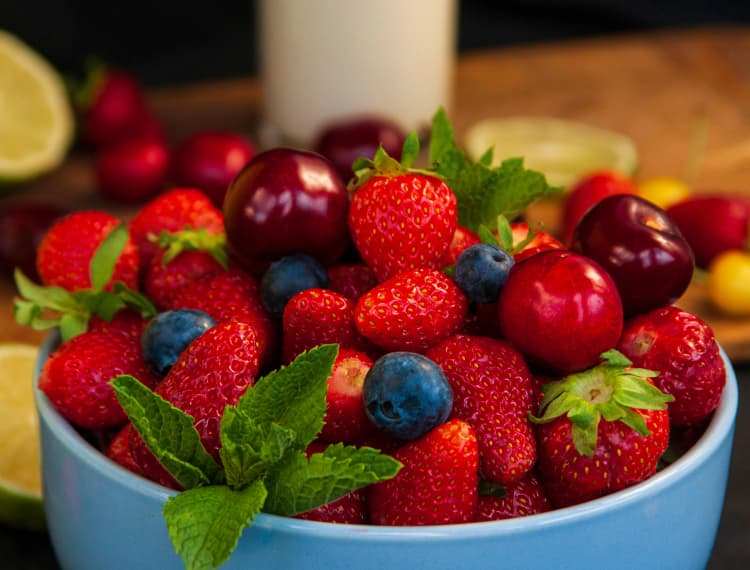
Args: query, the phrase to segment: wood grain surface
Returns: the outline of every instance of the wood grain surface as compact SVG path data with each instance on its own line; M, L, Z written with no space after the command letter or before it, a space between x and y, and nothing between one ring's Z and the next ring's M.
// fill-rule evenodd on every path
M706 120L707 136L703 153L696 165L693 186L698 191L750 192L750 27L726 27L616 36L469 53L460 56L455 73L455 93L449 109L460 142L467 128L482 118L521 115L538 115L572 119L622 132L634 139L640 154L639 178L661 175L681 177L685 172L697 121ZM149 92L149 100L174 142L195 129L207 128L239 130L259 138L262 113L262 85L254 78L240 78L220 82L172 87ZM57 202L69 208L103 208L127 218L134 210L101 200L95 193L91 155L84 149L74 149L68 161L58 170L1 198L5 200L29 199ZM730 357L738 361L750 360L750 319L731 319L720 314L707 303L701 287L694 285L678 304L708 320ZM14 324L12 313L13 284L4 281L0 285L0 340L38 341L44 335ZM548 206L542 213L554 230L556 208Z

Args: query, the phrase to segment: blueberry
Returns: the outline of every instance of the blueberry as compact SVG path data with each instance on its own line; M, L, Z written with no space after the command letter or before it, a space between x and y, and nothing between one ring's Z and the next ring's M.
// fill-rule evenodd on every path
M262 302L267 311L275 317L280 318L289 299L299 292L310 288L328 288L330 284L326 270L315 258L302 254L297 254L284 257L271 264L261 280L261 294Z
M141 338L141 346L145 361L151 370L160 377L164 377L176 361L179 356L192 341L209 329L216 325L215 320L208 314L200 310L188 309L179 309L161 312L152 318L143 331Z
M408 440L416 439L447 420L453 405L453 391L440 366L428 358L420 354L408 352L393 352L380 357L369 370L364 380L363 395L366 414L373 424L385 432L399 439Z
M455 282L464 292L470 300L479 303L491 303L496 301L500 290L506 281L510 270L514 263L513 257L504 250L496 246L488 244L477 244L469 247L460 254L455 265Z

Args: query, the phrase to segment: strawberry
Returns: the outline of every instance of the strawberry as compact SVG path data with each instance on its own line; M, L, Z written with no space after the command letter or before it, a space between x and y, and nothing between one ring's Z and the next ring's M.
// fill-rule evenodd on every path
M195 230L188 229L173 233L163 232L156 241L163 249L153 256L144 276L144 291L157 307L162 309L169 306L169 300L176 290L200 275L217 273L225 270L228 266L226 241L222 233L217 235L207 233L203 228Z
M117 217L107 212L96 210L86 210L71 213L54 223L45 235L37 250L37 271L44 285L61 287L69 291L74 291L92 288L90 272L91 261L97 249L112 230L121 223ZM120 281L132 289L137 289L138 283L139 257L134 241L130 237L116 262L114 272L105 289L110 289L115 281Z
M139 338L125 333L114 333L110 329L85 332L63 343L45 362L39 381L39 387L66 419L79 426L90 429L103 429L117 427L125 423L126 416L108 382L120 374L131 374L150 387L156 386L158 379L149 370L142 356Z
M412 171L389 156L381 147L376 154L371 168L359 170L355 191L352 197L348 217L349 228L354 243L362 258L373 269L380 282L405 270L419 268L438 269L453 237L457 222L457 204L455 195L442 179L428 174Z
M353 315L354 303L342 295L325 289L314 288L301 291L292 297L285 306L282 317L282 363L289 363L300 353L320 344L336 343L343 347L352 348L375 354L376 350L369 342L360 335L355 326Z
M160 247L155 241L162 232L177 232L187 228L197 229L202 228L209 234L217 235L224 232L223 214L202 191L190 188L173 188L148 202L134 215L129 224L130 234L139 251L141 268L144 272Z
M341 294L355 302L365 293L374 287L378 282L377 278L371 268L362 263L353 263L351 264L340 264L329 267L327 271L330 283L329 287L331 290Z
M672 426L684 426L700 423L718 406L725 382L726 370L712 330L703 320L693 314L669 305L635 317L627 321L617 348L637 366L660 371L653 384L676 399L669 406L669 413Z
M294 518L323 522L343 524L368 524L368 509L367 496L365 488L360 488L345 495L331 502L302 513L297 514ZM308 457L314 453L321 453L325 451L327 444L313 441L306 450Z
M363 402L363 388L365 377L374 362L365 354L358 351L341 347L335 361L331 375L328 380L327 405L324 425L319 436L322 441L354 443L375 430L366 415Z
M477 234L471 230L457 223L457 225L448 248L444 254L439 264L439 267L445 267L455 264L460 254L468 247L481 243L481 240Z
M108 321L98 316L93 316L89 323L89 330L94 331L101 331L107 334L123 334L132 338L135 342L140 342L140 336L149 321L135 311L127 308L119 311Z
M127 423L115 436L106 448L106 456L111 460L118 464L122 467L141 476L141 470L131 454L130 447L130 433L132 429L132 423Z
M546 512L552 509L541 482L535 472L531 471L521 479L511 484L502 487L484 485L480 481L480 493L475 521L487 521L513 518ZM491 487L491 491L487 494L483 493L483 487Z
M181 308L202 310L209 314L217 323L227 320L236 320L251 324L255 328L257 347L263 370L268 369L275 361L277 345L275 325L268 313L262 305L259 285L254 277L238 268L232 268L226 271L202 275L190 281L178 290L170 299L168 309L177 309Z
M538 466L547 495L555 507L563 507L587 501L637 484L655 473L659 459L667 448L670 430L669 418L666 406L673 398L663 393L650 382L657 372L631 367L631 362L615 349L602 354L603 361L591 369L570 375L544 386L545 395L541 405L542 416L531 418L537 423Z
M536 460L536 446L533 427L527 416L533 411L534 397L531 375L521 354L505 341L478 336L454 335L429 349L425 355L441 366L454 392L454 401L451 417L461 419L471 425L476 434L479 448L481 477L496 483L509 484L523 477L533 466Z
M381 283L360 298L354 309L355 324L360 334L387 351L422 351L461 329L468 309L466 296L451 279L438 270L420 268L403 272Z
M239 399L254 382L259 370L259 360L254 327L248 323L230 320L219 324L203 333L183 351L167 375L159 384L155 392L171 404L194 418L194 424L207 451L218 461L220 448L219 431L220 420L227 405L235 405ZM162 471L154 470L154 465L159 465L135 429L131 434L130 443L133 456L146 477L161 481Z
M454 419L438 426L423 436L404 445L393 453L393 457L402 463L403 467L396 477L369 487L370 518L373 524L402 526L421 525L450 524L473 521L478 499L478 453L476 437L471 426L459 419Z
M513 244L519 249L512 254L516 263L517 263L530 256L540 252L552 249L565 249L563 243L550 234L542 231L536 231L530 236L531 228L527 222L515 222L510 224L513 237Z

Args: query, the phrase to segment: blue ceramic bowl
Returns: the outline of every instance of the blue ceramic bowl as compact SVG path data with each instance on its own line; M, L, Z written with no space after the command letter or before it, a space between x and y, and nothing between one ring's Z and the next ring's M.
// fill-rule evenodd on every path
M376 570L391 569L426 570L475 570L505 568L646 569L651 568L704 569L711 553L722 510L730 460L738 396L736 377L727 359L727 381L722 401L704 435L684 456L649 480L626 490L573 507L513 520L428 527L388 527L328 524L260 514L244 532L232 557L222 568L228 570ZM171 544L161 512L162 505L173 492L134 475L110 461L86 441L53 408L44 395L35 388L41 431L44 494L49 533L60 564L65 570L178 569L183 567ZM55 342L49 337L42 352L38 369Z

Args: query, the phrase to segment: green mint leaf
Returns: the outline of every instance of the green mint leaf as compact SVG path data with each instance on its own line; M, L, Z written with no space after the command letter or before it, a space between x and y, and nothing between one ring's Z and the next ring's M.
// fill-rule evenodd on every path
M523 160L516 158L505 160L496 168L491 168L490 151L484 153L478 162L472 162L466 154L456 146L454 131L444 110L440 109L433 117L430 147L430 159L434 172L443 178L456 195L458 204L458 218L460 224L474 231L484 224L492 230L496 229L497 217L503 215L510 220L518 216L530 203L541 197L562 192L561 188L553 188L547 184L545 176L541 173L523 168Z
M150 450L173 477L186 489L212 484L222 483L224 478L223 472L203 446L192 417L173 406L132 376L119 374L111 383L120 404Z
M234 406L227 406L222 418L220 433L222 445L220 455L225 471L227 484L233 488L242 488L258 478L264 476L268 467L282 458L285 451L294 441L295 433L277 424L271 424L267 432L253 419Z
M227 561L235 548L244 528L250 524L261 509L266 499L266 491L262 480L257 480L246 488L239 490L233 490L226 486L209 486L187 490L169 499L163 507L163 515L166 521L170 538L178 555L182 558L187 570L211 570L217 568Z
M419 155L420 147L418 135L414 132L412 132L407 135L402 148L401 159L401 166L406 169L411 168Z
M508 220L504 215L499 215L496 222L497 228L498 238L497 240L502 248L507 252L514 253L514 241L512 229Z
M92 287L95 291L100 291L111 279L114 273L116 264L126 245L129 237L127 227L123 222L112 230L105 238L94 253L90 263L90 276Z
M487 167L491 167L494 156L494 147L491 147L485 151L482 155L477 162L481 165Z
M80 306L70 292L58 286L42 286L35 283L25 276L20 269L15 269L14 274L15 284L20 296L25 300L36 304L43 308L59 312L80 311Z
M275 464L268 472L266 482L268 497L263 508L264 512L287 516L304 512L337 499L355 489L396 476L402 465L393 458L368 447L356 448L338 443L328 447L325 452L311 455L308 461L303 451L290 449L281 461Z
M264 430L273 423L290 430L295 434L295 446L299 449L305 449L310 442L314 440L322 428L326 405L327 381L332 371L334 362L338 353L338 346L330 344L319 346L301 354L290 364L270 373L256 382L239 400L237 407L248 416L253 418Z

